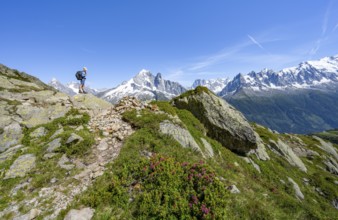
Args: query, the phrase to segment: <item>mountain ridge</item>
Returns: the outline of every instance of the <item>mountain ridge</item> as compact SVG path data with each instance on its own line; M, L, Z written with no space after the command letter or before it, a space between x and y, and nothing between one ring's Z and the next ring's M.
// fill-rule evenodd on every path
M221 97L231 96L243 89L252 94L257 93L263 94L265 92L269 90L282 91L290 89L296 90L299 89L329 89L332 84L338 84L338 55L335 56L325 57L319 60L301 62L298 66L294 67L286 68L276 72L272 70L266 69L256 73L257 72L252 71L245 75L241 74L236 75L223 89L219 94Z

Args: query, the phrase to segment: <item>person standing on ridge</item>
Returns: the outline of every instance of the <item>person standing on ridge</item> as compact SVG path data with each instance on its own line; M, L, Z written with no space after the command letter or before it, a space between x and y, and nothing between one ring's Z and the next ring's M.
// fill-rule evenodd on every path
M87 68L85 67L83 67L83 71L78 71L76 74L77 79L80 81L79 92L79 93L83 93L85 94L88 92L84 91L85 82L87 73Z

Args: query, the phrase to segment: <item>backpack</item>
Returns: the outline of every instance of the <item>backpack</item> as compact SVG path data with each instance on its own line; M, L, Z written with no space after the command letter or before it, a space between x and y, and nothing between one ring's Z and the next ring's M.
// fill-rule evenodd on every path
M77 71L75 75L77 79L78 80L82 80L83 79L82 75L82 71L78 71L78 73Z

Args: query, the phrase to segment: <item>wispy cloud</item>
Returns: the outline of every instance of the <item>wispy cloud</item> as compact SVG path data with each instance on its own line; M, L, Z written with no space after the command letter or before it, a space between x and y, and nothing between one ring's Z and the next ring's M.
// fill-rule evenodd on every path
M326 10L325 14L324 15L322 26L322 35L323 37L326 33L328 25L328 22L330 14L330 10L332 3L330 3Z
M245 43L241 43L229 48L226 48L219 52L206 57L201 61L194 63L190 64L186 69L190 70L188 71L193 71L200 70L207 67L218 63L225 60L229 57L240 51L244 48L250 45L250 43L248 42L243 42Z
M256 45L260 48L265 51L265 48L254 38L250 35L247 35L250 40Z
M317 40L314 45L309 52L309 55L315 55L320 48L322 40L322 38L321 38Z
M248 38L230 47L225 48L216 53L198 59L198 62L192 62L180 67L174 69L168 70L169 74L167 77L171 80L178 81L186 86L190 86L196 77L219 78L227 76L232 76L239 72L245 73L258 68L262 68L266 67L275 68L278 70L287 66L292 65L296 62L302 61L305 58L296 53L280 53L274 54L268 53L262 45L262 43L279 41L282 39L277 39L274 37L269 38L266 36L257 40L248 34ZM257 51L253 51L251 47L254 44L266 52L264 53L257 53Z
M333 29L333 32L338 29L338 22Z
M325 40L327 33L328 26L330 14L330 12L332 5L332 0L327 7L325 12L323 18L321 29L322 29L321 35L315 42L313 46L310 50L308 54L311 56L315 55L319 49L320 49L322 44ZM336 26L334 29L335 30Z

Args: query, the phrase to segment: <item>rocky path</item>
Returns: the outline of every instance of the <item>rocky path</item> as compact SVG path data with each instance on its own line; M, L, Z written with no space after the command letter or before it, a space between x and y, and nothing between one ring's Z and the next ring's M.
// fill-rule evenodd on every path
M42 188L39 192L38 196L28 201L24 200L0 212L0 217L5 214L10 212L15 213L16 217L13 219L33 219L37 216L44 213L53 213L43 219L55 219L62 210L66 209L68 205L72 202L75 196L83 192L94 183L95 179L104 173L107 164L113 161L118 155L123 145L123 141L134 132L131 126L126 122L122 120L122 113L133 108L140 110L148 105L140 103L136 98L126 97L114 106L105 110L97 111L90 110L91 119L88 125L90 131L99 133L102 135L94 137L96 142L92 147L90 154L84 158L69 159L65 154L61 158L58 164L67 170L77 169L81 171L73 176L69 175L58 184L50 184L53 186ZM20 215L19 208L23 204L33 209L24 215ZM57 182L58 180L52 180Z

